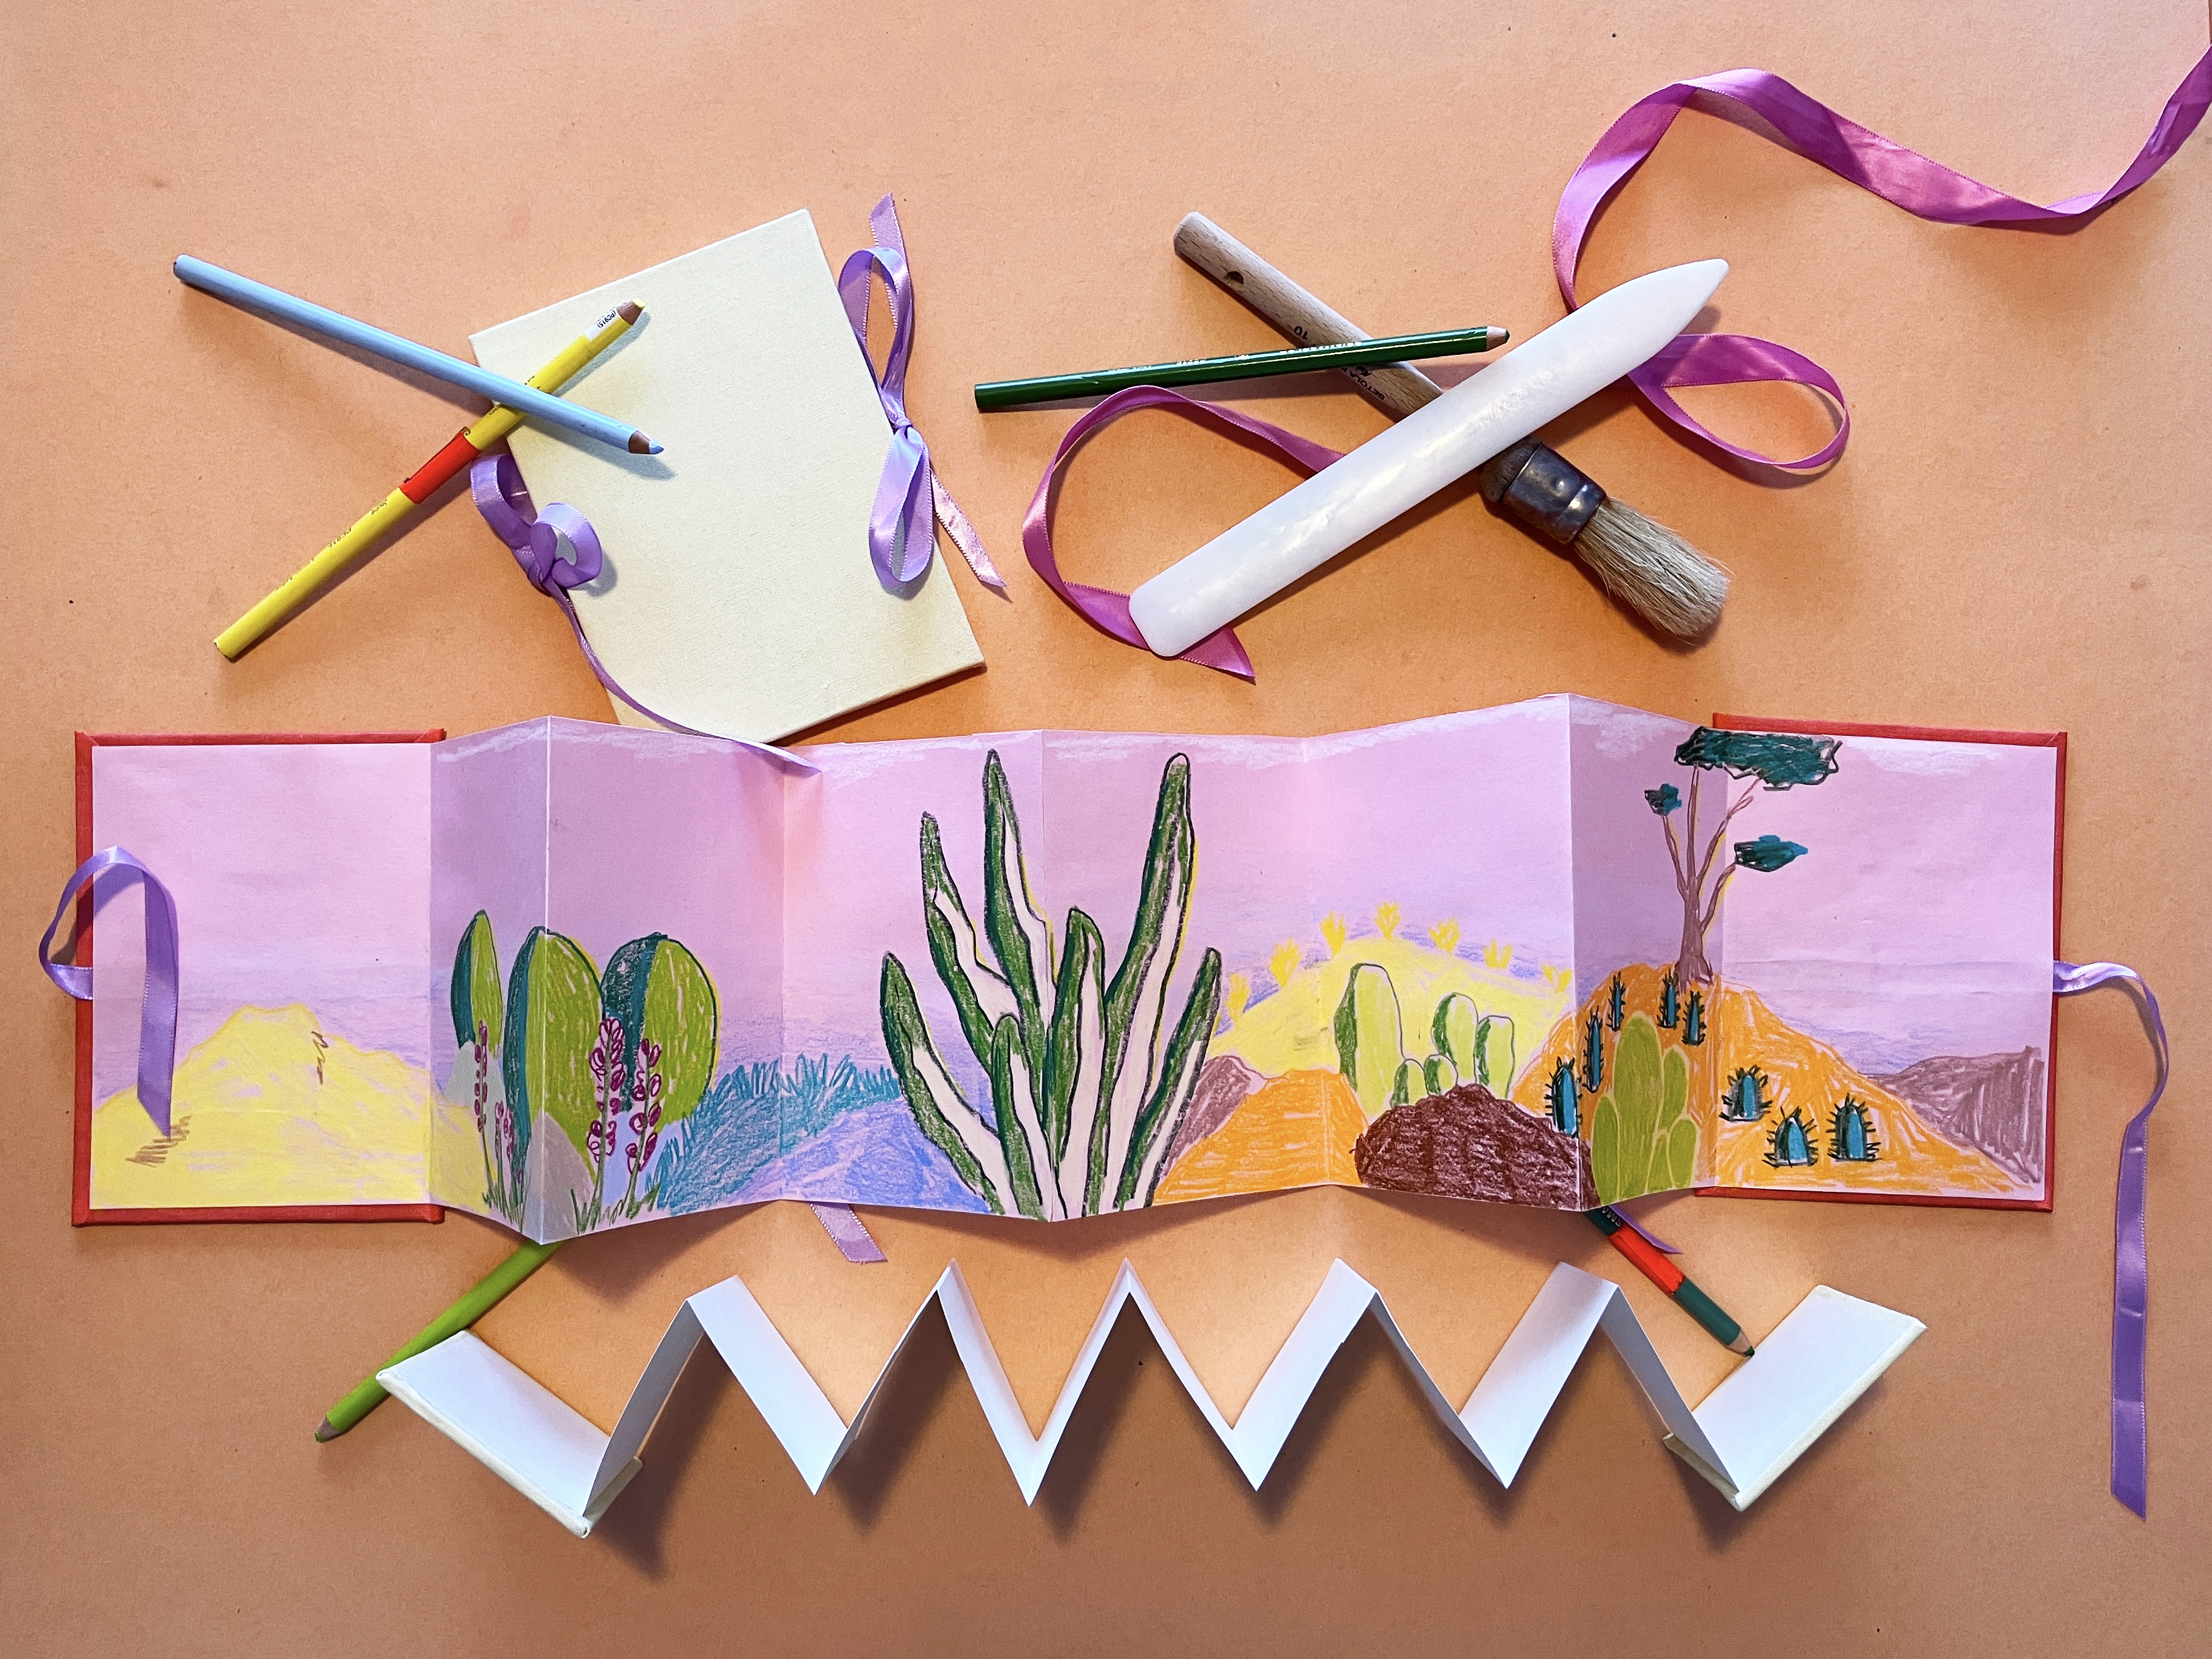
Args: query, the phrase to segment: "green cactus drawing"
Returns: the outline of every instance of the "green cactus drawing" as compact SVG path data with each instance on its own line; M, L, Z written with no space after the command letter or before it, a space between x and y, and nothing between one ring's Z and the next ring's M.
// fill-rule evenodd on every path
M878 990L886 1048L916 1125L994 1211L1050 1219L1150 1204L1166 1152L1194 1089L1221 1003L1219 952L1205 950L1173 1028L1168 1028L1169 990L1188 921L1195 857L1188 756L1171 757L1163 772L1128 947L1109 977L1104 939L1093 919L1071 908L1059 951L1029 888L1018 817L1000 755L991 750L984 765L984 924L979 934L951 875L935 817L925 813L921 824L923 913L933 963L951 999L963 1037L984 1073L993 1108L988 1120L965 1098L935 1046L903 963L886 954Z
M542 1119L557 1126L581 1152L595 1112L590 1058L600 1021L599 975L589 958L571 939L539 926L526 935L509 975L502 1075L513 1135L509 1218L520 1221L524 1199L522 1175L535 1125Z
M1626 1018L1614 1052L1613 1090L1597 1101L1591 1115L1591 1173L1600 1200L1605 1202L1690 1186L1694 1175L1698 1136L1695 1121L1687 1115L1688 1067L1678 1048L1662 1049L1656 1026L1648 1015L1638 1013Z
M1352 967L1334 1017L1334 1031L1341 1073L1370 1119L1398 1102L1398 1086L1405 1056L1398 996L1387 970L1378 963L1361 963Z
M705 970L685 945L663 934L654 933L623 945L610 959L600 985L602 1034L610 1021L618 1029L618 1042L605 1060L616 1061L624 1084L594 1091L599 1133L586 1155L593 1158L595 1209L603 1190L603 1168L614 1146L623 1143L627 1172L625 1192L605 1213L629 1219L654 1201L654 1188L638 1192L639 1181L651 1165L663 1133L690 1115L712 1081L717 1058L718 1001ZM597 1085L604 1062L596 1052L591 1066Z
M1449 1059L1458 1079L1487 1083L1480 1074L1479 1035L1482 1023L1473 999L1462 993L1453 993L1439 1000L1431 1020L1431 1035L1436 1053Z
M1511 1020L1504 1015L1489 1015L1480 1020L1476 1035L1476 1063L1473 1079L1501 1099L1508 1097L1516 1073L1515 1036Z
M1460 1079L1460 1076L1452 1060L1445 1054L1437 1054L1429 1057L1421 1066L1425 1095L1433 1096L1445 1093L1456 1085Z

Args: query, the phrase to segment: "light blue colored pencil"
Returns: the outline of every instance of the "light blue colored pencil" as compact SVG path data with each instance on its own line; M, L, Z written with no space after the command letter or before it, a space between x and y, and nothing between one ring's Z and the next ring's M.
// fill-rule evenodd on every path
M637 429L574 404L190 256L179 256L173 263L174 274L185 283L232 302L261 311L476 393L523 414L544 420L636 454L658 454L662 447Z

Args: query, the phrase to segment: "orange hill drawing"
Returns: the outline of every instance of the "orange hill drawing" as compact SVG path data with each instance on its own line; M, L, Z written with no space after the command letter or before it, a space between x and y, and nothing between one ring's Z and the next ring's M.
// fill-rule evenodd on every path
M1793 1029L1751 988L1717 981L1695 989L1673 987L1669 967L1634 963L1600 986L1577 1012L1555 1025L1511 1091L1518 1105L1559 1119L1562 1097L1589 1151L1597 1190L1606 1200L1692 1184L1753 1188L1984 1197L2025 1197L2033 1191L1984 1152L1946 1139L1903 1099L1850 1065L1831 1046Z

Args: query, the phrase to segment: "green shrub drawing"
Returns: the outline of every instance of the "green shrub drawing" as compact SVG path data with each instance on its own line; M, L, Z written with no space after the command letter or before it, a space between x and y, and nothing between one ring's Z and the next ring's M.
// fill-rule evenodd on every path
M933 964L952 1001L963 1038L984 1071L992 1106L988 1120L962 1094L936 1048L905 966L894 953L884 957L878 992L886 1048L916 1125L995 1212L1048 1218L1141 1206L1152 1201L1165 1153L1190 1099L1220 1007L1221 957L1206 949L1170 1030L1168 993L1188 921L1196 848L1189 808L1190 760L1178 753L1164 768L1127 950L1109 976L1103 933L1081 908L1070 908L1059 951L1029 888L1015 807L999 753L990 751L984 768L983 926L980 936L951 873L934 816L921 817L922 902Z
M598 1224L604 1202L605 1164L627 1129L625 1190L603 1213L629 1219L656 1201L657 1182L639 1192L639 1181L651 1165L663 1133L690 1115L712 1081L717 1058L718 1001L706 972L685 946L663 934L656 933L625 944L611 957L600 985L600 1027L588 1064L594 1083L594 1121L586 1130L583 1150L594 1176L588 1204L571 1198L579 1231Z
M597 970L588 957L573 941L541 926L531 928L510 972L506 1015L507 1044L502 1064L506 1103L520 1139L511 1218L519 1218L522 1204L520 1176L532 1135L540 1120L556 1125L582 1152L586 1129L596 1116L590 1062L601 1015Z
M490 921L482 909L473 916L456 951L448 994L458 1048L472 1061L474 1073L471 1109L486 1173L483 1200L498 1213L519 1223L526 1190L524 1158L527 1146L527 1123L517 1127L506 1099L491 1097L490 1079L502 1051L506 1022L500 966Z
M1449 1060L1457 1081L1478 1083L1502 1098L1509 1094L1516 1068L1513 1027L1510 1019L1502 1015L1481 1016L1471 997L1462 993L1449 994L1439 1000L1431 1022L1431 1033L1436 1053Z
M1370 1119L1401 1100L1406 1064L1399 1002L1388 970L1377 963L1360 963L1352 969L1334 1017L1334 1031L1341 1073Z
M1607 1203L1649 1193L1687 1188L1693 1179L1698 1141L1697 1124L1688 1115L1688 1066L1679 1048L1662 1048L1651 1018L1638 1012L1627 1018L1615 1045L1611 1091L1599 1098L1591 1112L1591 1174L1601 1201Z

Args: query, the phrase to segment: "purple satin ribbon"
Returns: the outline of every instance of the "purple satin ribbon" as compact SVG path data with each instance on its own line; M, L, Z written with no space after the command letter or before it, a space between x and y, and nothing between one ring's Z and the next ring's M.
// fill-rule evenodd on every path
M1653 151L1679 112L1702 95L1757 117L1796 153L1923 219L1958 225L2006 225L2075 221L2133 190L2156 172L2194 131L2212 100L2212 52L2197 61L2168 101L2137 156L2110 187L2041 206L1994 190L1835 113L1778 76L1760 70L1736 70L1668 85L1640 100L1614 122L1574 172L1559 200L1552 240L1558 287L1570 310L1577 307L1576 274L1586 236L1599 210ZM1841 387L1826 369L1790 349L1749 336L1685 334L1628 377L1662 418L1740 459L1792 471L1818 470L1841 454L1850 419ZM1827 444L1808 456L1786 461L1729 442L1692 417L1671 395L1671 388L1775 380L1812 386L1833 399L1839 415L1838 431Z
M2074 994L2111 983L2121 983L2139 998L2157 1060L2154 1086L2142 1109L2129 1121L2122 1138L2115 1210L2114 1281L2112 1347L2111 1487L2113 1496L2139 1516L2146 1515L2148 1465L2147 1385L2148 1267L2146 1197L2148 1123L2166 1088L2170 1070L2167 1039L2156 999L2138 972L2120 963L2055 963L2053 989L2057 995Z
M179 934L173 896L148 867L118 845L98 851L79 866L64 886L53 918L39 943L39 960L48 977L70 996L84 1002L94 998L92 967L57 962L50 954L54 938L77 894L102 875L112 874L125 884L137 882L144 890L145 973L137 1064L137 1092L140 1103L163 1137L171 1134L172 1087L179 1006Z
M593 527L580 512L567 503L555 502L536 512L515 461L506 453L482 455L470 465L470 485L475 505L486 523L507 545L533 586L559 604L596 678L612 696L657 724L683 734L720 738L720 734L698 731L650 709L624 690L604 667L584 630L568 590L592 581L601 574L605 554ZM810 773L818 769L787 750L742 738L720 738L733 742L782 764Z
M849 255L837 277L838 292L892 432L869 524L868 545L880 583L893 591L915 583L927 571L934 550L934 526L940 522L979 580L1003 593L1006 586L972 525L935 476L927 445L915 428L904 405L904 386L915 325L914 285L892 197L887 194L870 214L876 245ZM868 318L872 281L879 276L885 285L895 325L882 375L876 373L868 343Z
M1342 453L1225 406L1206 403L1158 386L1137 386L1112 394L1079 418L1063 438L1039 484L1024 519L1022 538L1028 561L1039 577L1068 605L1108 635L1142 649L1149 648L1131 617L1126 592L1066 580L1060 572L1051 542L1050 524L1058 477L1070 457L1092 431L1131 410L1156 406L1223 429L1310 475L1340 459ZM1180 659L1249 679L1255 677L1252 663L1231 627L1224 626L1180 653Z
M810 1201L810 1208L846 1260L855 1265L885 1261L887 1257L856 1212L848 1205Z

